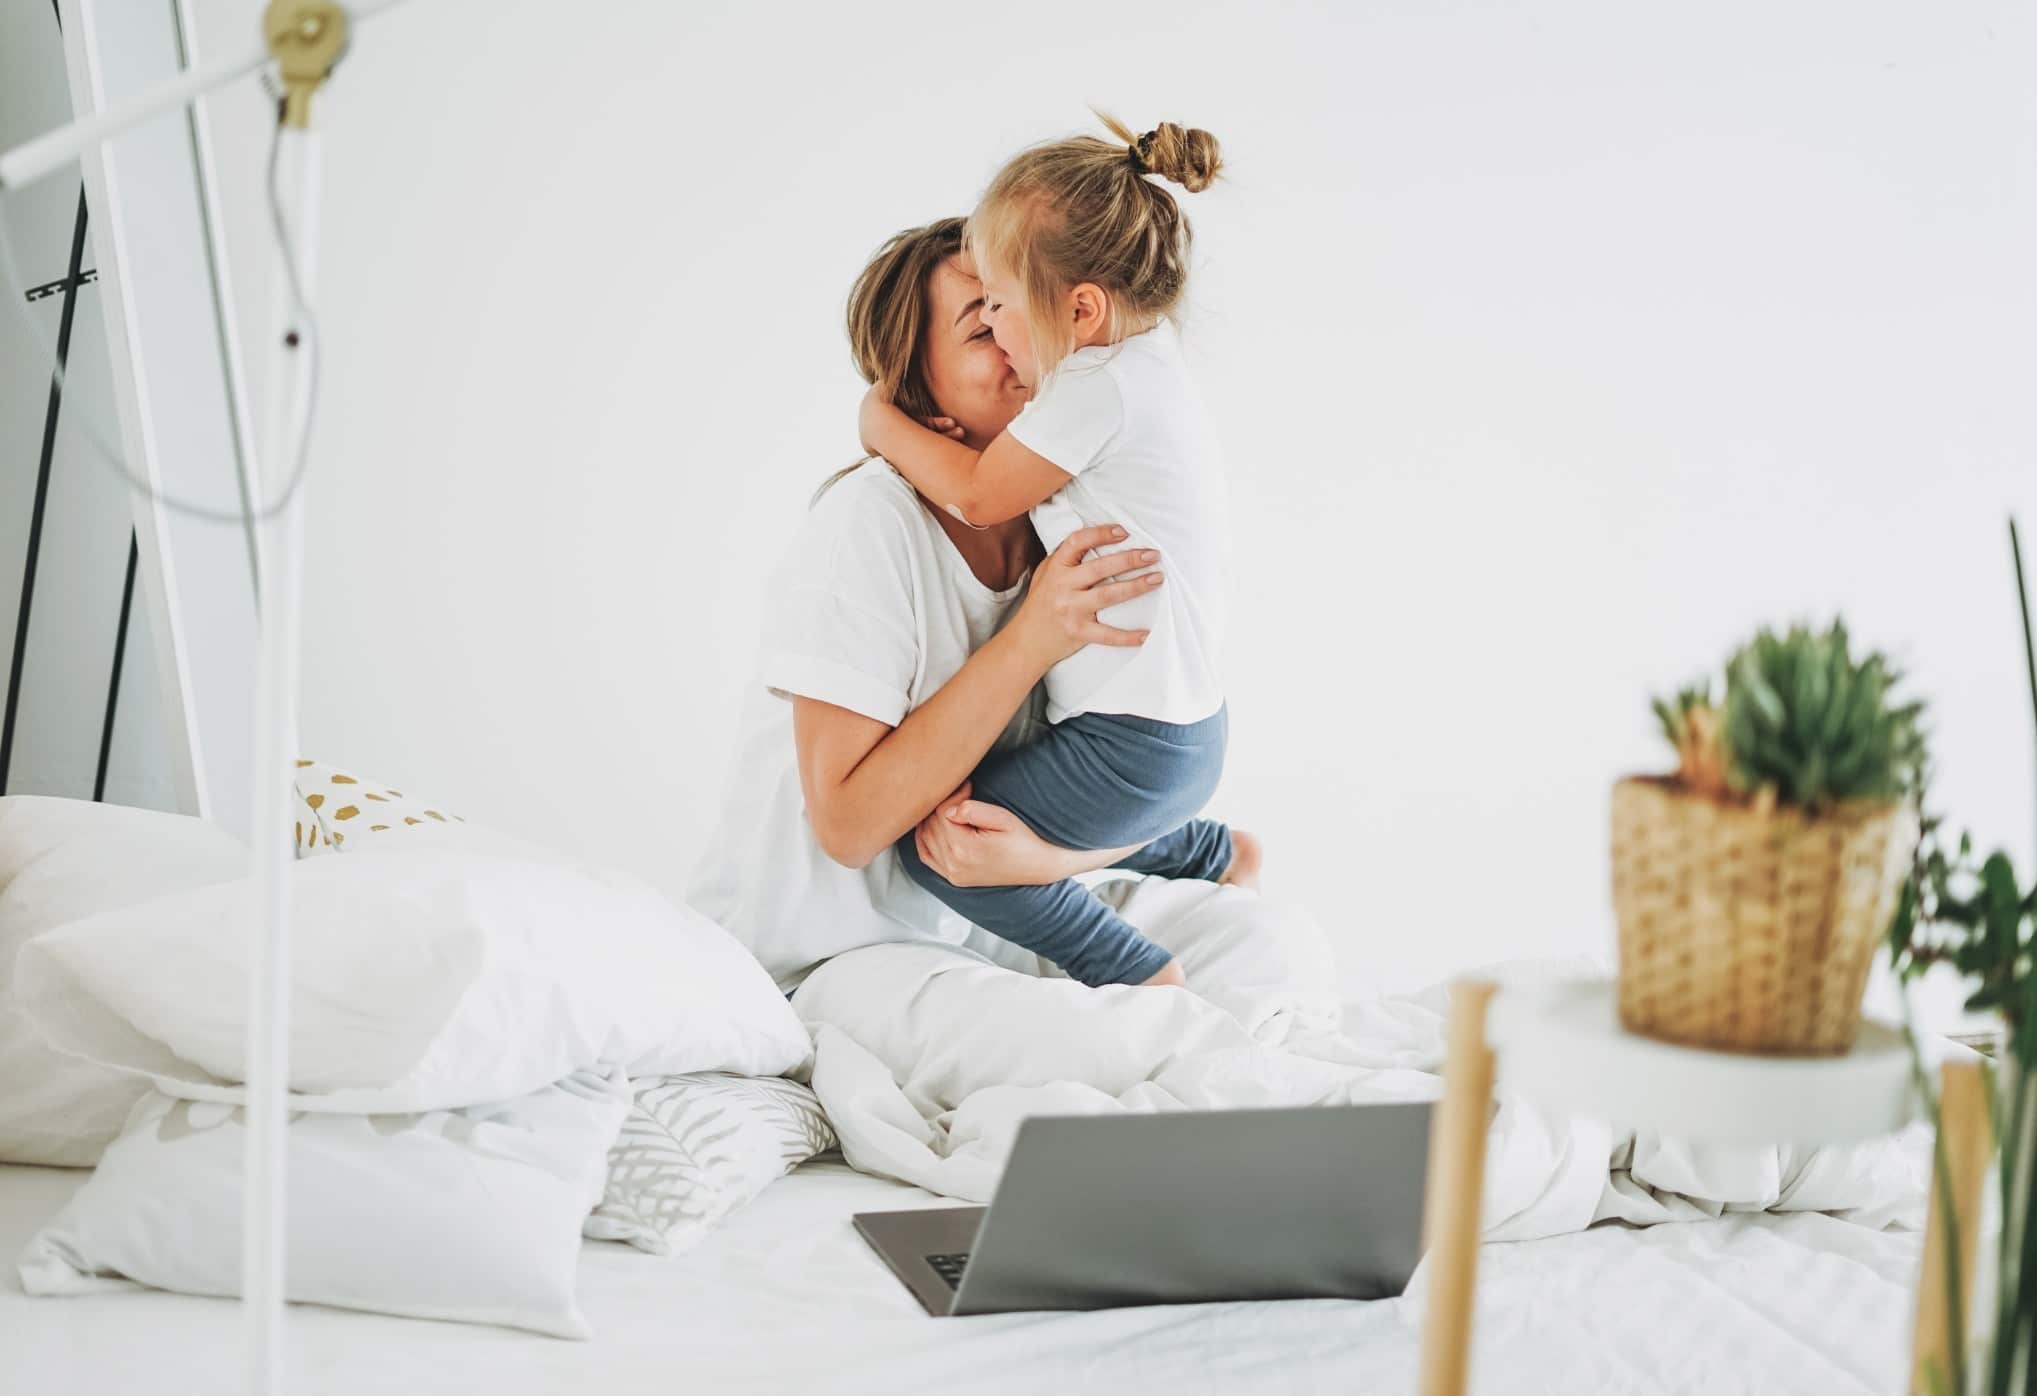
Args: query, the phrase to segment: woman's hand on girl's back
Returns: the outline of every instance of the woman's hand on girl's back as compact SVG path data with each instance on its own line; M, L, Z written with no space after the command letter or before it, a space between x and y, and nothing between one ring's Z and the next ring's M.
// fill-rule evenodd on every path
M1117 628L1096 619L1101 610L1146 595L1162 584L1163 574L1157 571L1129 581L1114 580L1126 573L1153 566L1160 560L1157 551L1131 549L1084 559L1091 551L1123 541L1127 535L1121 527L1100 524L1073 532L1033 572L1028 594L1012 624L1024 634L1043 671L1090 643L1132 648L1144 643L1148 631Z

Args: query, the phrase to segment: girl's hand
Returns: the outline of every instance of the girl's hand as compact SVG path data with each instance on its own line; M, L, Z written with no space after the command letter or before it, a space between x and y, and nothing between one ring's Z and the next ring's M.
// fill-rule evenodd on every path
M1094 857L1047 843L1008 810L969 799L966 784L919 824L914 840L922 861L957 887L1043 885L1093 868Z
M1151 550L1127 550L1083 560L1093 550L1125 540L1126 530L1113 525L1101 525L1076 531L1034 570L1028 593L1011 625L1023 636L1044 671L1089 643L1135 648L1143 643L1149 632L1120 629L1097 620L1098 611L1150 593L1162 584L1163 574L1156 571L1129 581L1112 580L1126 573L1156 565L1160 554Z
M929 430L959 442L964 439L964 429L953 419L942 415L920 419L920 424Z

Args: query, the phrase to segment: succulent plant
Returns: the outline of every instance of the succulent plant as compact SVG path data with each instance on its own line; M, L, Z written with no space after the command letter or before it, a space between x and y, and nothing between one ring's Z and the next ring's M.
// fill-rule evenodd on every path
M1798 625L1781 635L1764 629L1728 662L1722 732L1728 755L1728 778L1735 792L1746 796L1768 787L1782 803L1813 811L1844 801L1896 799L1913 790L1920 776L1924 755L1921 702L1894 703L1891 696L1901 677L1878 652L1855 659L1842 621L1820 634Z
M1814 812L1847 800L1894 800L1913 790L1921 778L1925 751L1921 725L1922 703L1892 701L1900 676L1878 652L1855 658L1842 621L1821 633L1800 625L1780 634L1764 628L1728 661L1722 698L1715 704L1704 681L1652 704L1666 736L1679 752L1678 782L1691 793L1778 802Z
M1727 795L1729 786L1717 712L1712 703L1709 680L1703 680L1679 690L1672 700L1655 699L1652 705L1665 735L1679 754L1678 780L1689 791L1715 797Z

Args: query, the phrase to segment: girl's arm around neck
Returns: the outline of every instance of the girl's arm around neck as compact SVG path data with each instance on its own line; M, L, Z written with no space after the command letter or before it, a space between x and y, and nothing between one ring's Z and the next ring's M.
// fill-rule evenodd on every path
M981 452L919 424L873 389L864 400L860 421L864 447L887 460L932 502L975 527L990 527L1018 517L1056 493L1072 476L1003 432Z

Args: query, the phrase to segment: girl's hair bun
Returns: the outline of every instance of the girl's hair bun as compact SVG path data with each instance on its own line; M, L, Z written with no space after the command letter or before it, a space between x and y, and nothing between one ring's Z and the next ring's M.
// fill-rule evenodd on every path
M1200 192L1213 183L1221 167L1220 144L1209 131L1162 122L1154 129L1137 138L1131 149L1132 157L1144 170L1181 185L1190 193Z

